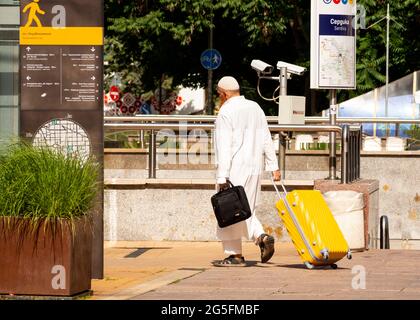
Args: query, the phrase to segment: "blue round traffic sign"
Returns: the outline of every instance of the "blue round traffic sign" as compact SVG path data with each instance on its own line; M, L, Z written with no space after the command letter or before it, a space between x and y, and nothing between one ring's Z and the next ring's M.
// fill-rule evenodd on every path
M201 55L200 60L203 67L208 70L212 70L216 69L221 66L222 58L220 52L215 49L206 49Z

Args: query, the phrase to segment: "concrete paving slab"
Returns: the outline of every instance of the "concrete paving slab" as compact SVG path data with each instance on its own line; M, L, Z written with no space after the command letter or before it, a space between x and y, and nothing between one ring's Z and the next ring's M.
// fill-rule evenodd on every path
M117 292L104 298L103 300L129 300L135 297L140 294L148 292L160 287L164 286L169 285L178 281L192 276L203 271L183 270L178 270L162 276L156 279L149 281L140 284Z
M339 268L335 270L328 267L309 271L302 264L292 244L288 243L276 243L276 252L269 264L260 264L259 259L259 249L251 242L244 242L243 253L250 265L243 268L219 268L212 265L211 260L224 258L220 242L118 242L111 246L108 242L105 252L105 273L109 279L97 280L93 285L93 299L175 300L307 300L327 300L331 299L346 300L397 299L420 300L420 252L411 250L371 250L353 254L353 260L344 259L338 263ZM354 284L360 284L361 269L365 278L365 289L353 288Z

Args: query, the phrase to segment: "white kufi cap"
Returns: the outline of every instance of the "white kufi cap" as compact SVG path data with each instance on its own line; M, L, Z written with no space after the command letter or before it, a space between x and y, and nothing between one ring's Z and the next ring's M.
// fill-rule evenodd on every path
M228 76L224 76L218 83L218 87L224 90L231 91L236 91L240 89L239 83L237 81L234 77Z

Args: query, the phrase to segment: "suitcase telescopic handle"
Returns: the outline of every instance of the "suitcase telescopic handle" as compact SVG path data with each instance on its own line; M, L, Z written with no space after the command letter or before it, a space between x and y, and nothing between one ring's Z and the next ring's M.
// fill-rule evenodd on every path
M284 199L287 194L287 192L282 180L280 180L280 183L284 192L284 196L281 195L274 180L273 181L273 177L271 175L271 180L273 184L277 194L280 199Z

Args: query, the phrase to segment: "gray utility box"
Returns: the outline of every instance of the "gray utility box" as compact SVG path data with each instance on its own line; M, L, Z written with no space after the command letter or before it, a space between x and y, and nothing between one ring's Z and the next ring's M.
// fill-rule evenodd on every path
M279 96L279 103L278 124L284 124L305 125L305 96Z

